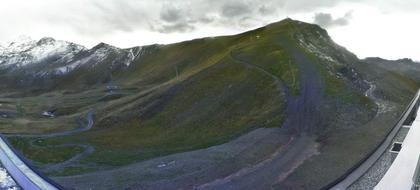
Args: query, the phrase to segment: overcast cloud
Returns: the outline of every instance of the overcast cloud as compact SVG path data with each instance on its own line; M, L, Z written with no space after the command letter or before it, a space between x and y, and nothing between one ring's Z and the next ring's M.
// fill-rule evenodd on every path
M326 28L328 28L338 26L343 26L348 25L352 17L352 11L348 11L344 16L337 18L332 18L334 17L330 14L328 13L316 13L314 17L314 23Z
M393 24L409 30L391 34L398 36L400 41L388 40L389 46L402 46L404 40L419 44L420 40L414 33L420 31L416 23L420 14L420 1L414 0L390 0L386 1L374 0L274 0L140 0L0 0L0 22L2 26L0 33L0 42L10 41L20 35L26 35L36 39L46 36L72 41L90 47L100 42L104 42L123 47L156 43L170 43L200 37L231 34L241 32L268 24L288 17L318 24L328 29L333 38L362 57L375 55L379 56L400 57L410 57L420 60L419 52L406 45L390 55L391 50L384 49L384 45L373 46L381 41L377 33L389 36L385 28ZM366 42L372 37L371 47L367 48ZM407 22L398 22L396 18L403 19ZM354 36L361 30L366 32L360 32L359 36ZM389 20L386 26L384 20ZM394 19L396 23L389 23Z

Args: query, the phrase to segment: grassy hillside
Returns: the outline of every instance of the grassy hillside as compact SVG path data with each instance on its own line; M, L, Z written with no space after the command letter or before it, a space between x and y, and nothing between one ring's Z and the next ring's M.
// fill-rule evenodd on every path
M158 156L202 148L226 142L253 129L260 127L281 127L285 117L285 95L269 74L276 76L295 95L299 94L299 70L289 52L277 42L280 37L288 38L296 47L300 46L294 36L306 30L321 30L314 25L303 24L290 20L286 20L256 30L233 36L200 39L164 46L151 46L148 54L125 70L114 74L115 82L123 88L135 89L132 95L123 95L100 106L97 110L94 129L80 134L64 137L51 138L44 141L45 144L58 144L76 142L94 146L96 151L83 160L87 163L91 162L105 166L115 166ZM343 82L330 76L327 69L319 62L319 72L323 74L328 83L327 91L337 90L337 86L329 85ZM58 105L59 111L71 114L80 112L77 102L74 108ZM71 81L78 81L90 73L78 71L68 76ZM93 98L89 103L98 106L101 102ZM94 92L86 91L82 97L93 96ZM251 65L246 65L235 59L245 60ZM342 84L347 91L358 94L356 90L349 90ZM65 82L63 86L74 88ZM106 72L98 70L98 74ZM350 102L358 100L351 98ZM75 75L80 72L85 74ZM37 152L36 147L32 151Z
M10 136L10 142L47 175L66 176L114 168L167 155L211 147L229 142L258 128L281 128L291 115L290 102L305 95L308 79L319 79L321 102L317 102L314 110L310 110L305 117L316 117L316 127L302 130L302 134L315 137L319 153L300 167L288 179L294 184L280 184L287 189L299 186L305 189L321 186L340 174L356 162L383 137L384 133L375 133L375 131L386 131L419 86L419 82L406 77L397 71L385 71L369 65L363 65L356 56L334 43L323 29L318 26L288 19L238 35L199 39L168 45L155 45L144 47L144 54L127 67L121 66L128 50L112 53L104 61L93 66L88 65L55 80L52 88L35 93L24 94L0 93L0 112L7 112L10 116L0 120L2 133L47 133L75 130L88 111L94 109L94 125L92 129L67 135L54 135L50 137L34 137ZM396 107L390 115L382 115L387 121L376 118L379 108L374 97L368 96L364 93L371 87L367 81L371 82L377 86L376 96L386 100ZM310 58L314 71L310 73L296 60L297 55L304 55ZM53 107L58 111L55 118L43 118L40 113ZM322 178L307 177L312 172L323 174L325 167L333 170ZM255 154L255 161L267 159L272 152L262 150L264 154ZM63 165L51 166L82 154L80 159ZM335 163L343 159L347 161L328 168L329 163ZM111 83L116 85L116 89L110 90L105 87ZM303 106L314 103L307 99L303 99ZM350 144L355 139L366 146ZM352 150L355 156L347 156L346 150ZM282 133L286 136L291 136L286 128ZM281 145L288 145L283 140ZM400 92L406 93L401 97Z

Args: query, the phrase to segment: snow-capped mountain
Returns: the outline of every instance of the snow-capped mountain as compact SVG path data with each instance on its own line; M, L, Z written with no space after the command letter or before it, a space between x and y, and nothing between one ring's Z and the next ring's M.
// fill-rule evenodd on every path
M3 75L0 79L4 84L8 83L15 87L27 88L35 86L52 87L61 80L65 81L74 82L74 78L78 78L79 82L92 84L98 82L108 81L112 78L112 74L118 72L123 72L133 63L143 56L147 48L137 47L126 49L122 49L102 42L90 49L77 44L69 42L46 37L39 40L34 40L27 37L21 37L17 40L1 45L0 46L0 71Z
M74 59L70 62L60 67L54 69L56 74L64 74L69 72L77 68L87 67L91 68L98 67L105 65L111 70L115 68L122 67L127 67L133 62L140 56L142 55L142 47L138 47L125 50L126 49L121 49L111 45L104 43L100 43L92 48L84 51L77 55L77 59Z
M102 43L101 43L91 49L84 51L78 58L71 61L70 63L54 69L55 73L58 74L64 74L69 72L73 70L78 67L82 66L89 63L93 66L97 64L101 63L107 59L107 57L114 53L118 54L121 50L115 47Z
M38 63L51 58L60 59L64 59L69 60L77 54L82 51L86 50L86 48L82 46L73 43L60 40L56 40L52 38L43 38L37 41L31 39L27 37L20 37L19 40L8 43L5 47L0 47L0 66L5 67L14 67L16 68L26 66L30 64Z
M125 65L127 68L139 56L142 54L142 47L137 47L129 49L121 49L105 43L100 43L92 48L88 49L78 44L46 37L39 40L34 40L28 37L21 37L16 40L0 47L0 69L10 69L14 70L18 69L31 68L28 72L38 76L43 76L46 74L64 74L86 65L93 67L106 63L110 63L112 67L119 64Z

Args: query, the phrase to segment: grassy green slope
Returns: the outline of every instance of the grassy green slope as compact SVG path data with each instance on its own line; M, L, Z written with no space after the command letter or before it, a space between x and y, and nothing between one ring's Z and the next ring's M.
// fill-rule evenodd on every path
M124 88L131 88L136 89L137 93L107 102L102 109L97 110L96 123L95 127L90 131L72 136L48 139L43 144L58 144L72 142L93 145L97 151L84 159L83 163L94 163L101 167L117 166L158 156L212 146L226 142L253 129L260 127L280 127L285 117L285 98L282 90L271 76L264 72L239 62L231 57L232 52L237 53L252 64L262 68L279 78L296 93L298 92L298 79L299 73L294 62L275 41L278 32L286 31L287 27L280 25L277 32L270 28L257 30L234 36L201 39L164 46L155 46L149 47L151 52L129 67L125 73L115 74L116 82ZM62 174L69 174L81 172L83 168L70 168ZM24 152L32 154L29 150Z
M65 159L70 154L76 154L80 151L73 147L57 152L49 152L49 157L42 157L37 153L45 150L45 146L73 143L87 144L95 148L94 152L81 160L79 164L71 165L59 171L49 171L50 175L69 175L119 166L155 157L222 144L256 128L265 127L280 127L287 116L285 112L285 96L280 86L287 86L295 96L299 94L299 69L287 51L276 42L281 37L285 37L314 60L325 83L326 102L321 111L331 113L324 124L327 128L319 127L323 131L318 131L322 154L313 159L316 163L305 164L291 179L304 187L319 186L332 178L328 176L319 180L304 176L310 171L323 173L326 163L343 159L346 155L337 145L347 146L361 155L367 151L347 144L344 140L364 137L361 142L367 142L370 137L362 134L374 134L374 131L384 129L373 124L359 127L373 118L376 107L373 102L362 94L362 90L352 78L351 68L358 67L352 64L359 59L330 41L321 39L320 34L326 35L322 29L317 26L289 20L285 20L265 27L238 35L200 39L168 45L156 45L145 47L147 53L126 69L113 73L114 81L121 87L113 96L105 91L103 85L93 85L91 90L60 93L53 99L63 100L64 104L57 104L59 112L70 115L85 110L89 107L96 107L95 127L89 131L69 136L46 139L34 147L29 144L30 139L22 139L11 141L42 169L44 164L50 162L52 158ZM331 55L336 62L325 61L321 56L301 44L302 35L322 51L323 55ZM348 157L348 163L339 165L332 174L337 175L361 157ZM72 80L85 81L87 76L75 74L62 83L70 86ZM396 81L395 77L390 79L390 84L407 83L404 77ZM358 127L356 134L348 128ZM246 60L247 65L236 59ZM87 100L81 103L74 99ZM396 101L405 102L406 98ZM96 76L88 76L93 80Z

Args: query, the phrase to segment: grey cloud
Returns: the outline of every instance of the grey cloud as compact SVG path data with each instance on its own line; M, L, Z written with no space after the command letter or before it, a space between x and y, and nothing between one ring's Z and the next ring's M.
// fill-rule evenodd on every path
M267 5L262 5L258 10L258 12L262 15L270 15L274 13L275 11L275 9L271 7L265 6Z
M142 10L131 6L127 3L123 1L120 2L116 3L113 6L109 6L109 4L104 4L95 2L95 4L97 11L93 17L97 16L99 21L101 21L102 27L106 27L123 31L130 32L134 30L136 25L142 23L138 16L142 14Z
M47 7L66 7L66 9L48 14L44 17L51 23L68 27L84 36L94 36L109 35L115 32L132 32L138 30L150 30L163 33L182 32L190 32L204 25L209 26L247 28L258 26L275 18L281 19L289 14L303 10L307 7L313 8L333 5L338 1L326 0L320 0L316 2L303 2L303 0L262 0L258 1L248 0L173 0L146 0L142 1L130 0L110 0L106 1L96 0L62 0L65 2L56 3L53 1Z
M320 8L324 8L333 7L338 5L342 3L353 3L364 2L362 3L371 2L368 0L311 0L313 1L307 0L279 0L284 3L283 10L288 12L289 13L294 13L311 11L311 12L319 10Z
M384 14L401 14L407 23L408 28L410 23L416 23L420 10L420 0L414 0L309 0L59 0L44 0L34 1L16 0L14 1L0 1L0 22L5 26L0 31L0 41L7 41L19 34L25 34L36 38L48 35L53 37L92 44L100 41L109 40L116 43L133 44L133 37L146 42L140 43L152 43L155 39L169 42L203 35L228 34L248 30L290 16L294 19L294 15L301 16L300 13L314 15L313 21L325 27L334 27L346 25L352 22L350 13L344 16L334 16L325 11L331 8L346 8L354 5L355 15L360 7L372 8ZM155 33L178 33L186 34L166 36ZM362 9L360 14L364 14Z
M176 8L172 6L166 6L161 10L160 17L161 19L167 22L176 22L182 19L183 16L182 11L181 9Z
M262 23L263 21L259 19L253 17L247 16L240 18L238 23L238 27L239 26L243 28L249 28L256 25L258 23Z
M180 33L184 33L193 31L195 28L195 24L199 18L192 17L190 11L185 7L181 8L173 6L175 5L173 4L167 4L163 6L162 7L160 13L160 18L154 22L153 21L150 25L150 29L157 32L164 33L172 33L176 32Z
M331 14L327 13L316 13L314 17L314 23L326 28L338 26L344 26L349 24L350 20L352 17L352 12L350 11L351 12L347 12L344 16L337 18L334 19Z
M202 23L207 24L212 22L215 21L215 18L211 16L205 16L198 19L198 21Z
M40 2L25 1L24 4L15 7L16 12L25 12L25 17L22 16L21 20L11 19L7 16L3 16L3 23L19 23L22 28L26 28L25 23L32 25L37 25L41 24L58 28L60 27L66 30L70 30L76 34L88 38L97 38L103 36L109 36L115 33L123 32L130 33L141 30L146 30L166 33L175 32L190 32L202 26L215 27L234 29L247 29L251 27L259 26L263 23L280 19L292 14L308 10L315 11L321 7L331 7L341 2L368 1L366 0L319 0L315 1L301 0L186 0L104 0L63 0L59 1L51 0L47 0ZM10 29L9 31L0 32L0 36L13 33ZM22 6L27 7L22 11ZM4 10L8 10L1 4ZM14 17L20 18L19 15Z
M162 33L166 33L181 32L181 33L190 32L194 30L196 28L192 25L187 23L184 23L180 22L182 23L169 24L165 24L157 27L151 26L152 30Z
M221 15L227 17L236 17L241 16L246 14L250 14L252 12L249 6L243 3L228 3L224 5L223 6L221 11Z
M132 1L111 1L107 2L97 1L88 1L84 4L76 3L64 3L67 7L61 10L59 9L45 13L46 20L53 25L62 25L68 27L84 36L97 36L106 35L111 33L120 31L125 32L131 32L141 28L145 28L147 25L149 20L154 16L144 7L144 3L140 3ZM53 7L58 5L49 5Z

